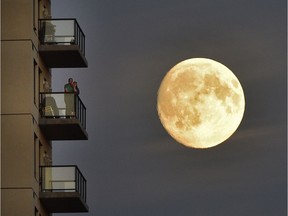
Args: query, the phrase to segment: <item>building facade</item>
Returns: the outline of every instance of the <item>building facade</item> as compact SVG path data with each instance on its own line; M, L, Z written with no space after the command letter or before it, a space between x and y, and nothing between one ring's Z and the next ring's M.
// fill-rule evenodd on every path
M53 74L53 68L79 68L88 66L85 56L85 36L76 19L59 19L51 17L51 0L1 0L1 7L1 148L1 216L45 216L60 212L66 213L73 212L88 212L88 207L86 201L86 180L77 165L55 165L52 161L52 140L88 140L86 129L86 107L76 93L53 92L51 80L52 76L57 77L57 73Z

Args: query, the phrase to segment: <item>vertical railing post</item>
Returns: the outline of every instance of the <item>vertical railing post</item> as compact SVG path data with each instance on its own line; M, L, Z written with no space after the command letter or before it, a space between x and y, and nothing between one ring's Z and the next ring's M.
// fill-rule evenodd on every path
M74 167L74 176L75 174L74 178L75 184L75 188L76 192L78 192L78 188L77 175L77 170L75 165Z
M83 35L82 34L83 38L82 36L83 40L83 53L85 56L85 36Z
M74 30L75 44L79 46L80 47L79 41L78 28L77 22L76 19L73 20L74 24Z
M80 173L77 167L77 175L78 189L79 194L80 192L80 197L82 192L81 189L81 178Z

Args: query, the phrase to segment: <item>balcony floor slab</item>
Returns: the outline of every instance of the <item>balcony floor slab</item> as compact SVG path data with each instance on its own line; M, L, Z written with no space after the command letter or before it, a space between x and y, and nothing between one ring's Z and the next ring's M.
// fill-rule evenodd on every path
M88 206L84 201L78 192L40 192L40 200L46 210L50 213L64 213L83 212L88 212L89 210Z
M47 45L40 45L39 50L39 52L45 63L49 68L73 68L88 67L88 65L87 61L85 57L80 50L78 45L66 45L51 44Z
M84 127L83 127L78 119L68 118L41 118L39 122L40 127L47 139L52 140L88 140L88 135Z

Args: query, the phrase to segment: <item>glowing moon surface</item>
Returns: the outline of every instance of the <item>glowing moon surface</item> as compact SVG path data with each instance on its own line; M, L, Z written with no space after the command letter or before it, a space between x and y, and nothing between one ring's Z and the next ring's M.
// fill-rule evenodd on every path
M162 81L158 92L157 105L158 114L161 122L168 133L178 142L186 146L196 148L207 148L215 146L223 142L231 136L237 129L243 117L245 106L244 92L239 81L232 71L222 64L213 60L204 58L192 58L179 63L168 72Z

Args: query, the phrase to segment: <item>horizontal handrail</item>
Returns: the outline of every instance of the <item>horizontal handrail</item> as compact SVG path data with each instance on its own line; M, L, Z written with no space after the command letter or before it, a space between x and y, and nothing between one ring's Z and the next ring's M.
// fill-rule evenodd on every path
M86 180L81 172L76 165L71 165L69 166L40 166L41 184L41 191L44 192L61 192L78 192L85 202L86 200Z
M40 111L41 118L74 118L79 119L79 120L85 130L86 126L86 108L84 104L80 98L78 94L73 93L59 92L41 92L39 97L40 99L39 103Z

